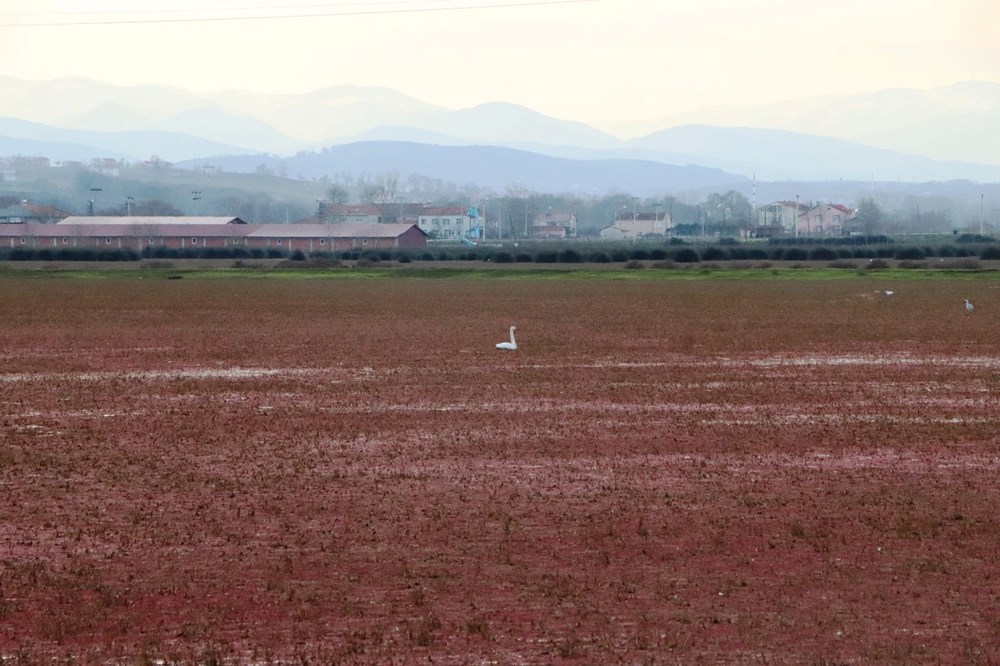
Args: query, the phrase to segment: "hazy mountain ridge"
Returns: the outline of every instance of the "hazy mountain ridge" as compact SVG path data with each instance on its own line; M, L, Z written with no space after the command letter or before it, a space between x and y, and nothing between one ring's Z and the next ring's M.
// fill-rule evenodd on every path
M646 122L649 127L664 128L690 124L697 124L778 129L847 140L895 151L910 152L934 159L955 160L993 164L1000 163L998 148L1000 132L1000 82L966 81L930 89L888 89L865 94L794 99L759 105L713 107L685 113L666 115ZM948 140L957 135L961 140Z
M175 132L155 131L124 131L116 132L86 131L53 127L12 118L0 118L0 155L11 155L24 154L25 141L30 141L35 148L31 155L40 155L56 161L73 160L85 160L102 157L139 161L154 155L169 161L175 161L224 154L248 154L256 151Z
M559 159L558 168L583 173L568 161L611 161L604 165L606 189L622 187L614 168L632 172L621 163L721 170L764 180L1000 180L1000 167L972 159L983 152L1000 157L1000 84L970 82L929 90L887 90L865 95L813 98L753 107L728 107L704 111L698 123L678 123L683 116L665 117L659 130L626 141L582 123L549 117L522 106L500 102L453 110L427 103L386 88L338 85L309 93L272 95L235 91L207 94L154 86L121 87L77 78L35 83L0 76L0 115L32 121L32 130L0 118L0 155L31 151L55 159L80 159L86 145L93 147L93 157L116 157L136 161L155 155L171 161L213 160L222 167L238 156L272 155L269 159L300 163L314 177L361 169L340 163L335 171L319 175L315 156L353 143L377 152L382 169L405 170L387 163L377 145L427 144L429 148L490 146L514 149L518 158L503 159L504 164L521 160L523 173L535 173L531 154ZM489 163L473 165L460 160L465 165L455 182L466 182L475 175L492 183L502 179ZM534 188L557 180L539 172L539 185L522 177L513 179ZM928 153L961 155L961 159L931 159ZM754 121L731 127L724 121L741 117ZM414 151L395 157L401 165ZM586 188L596 187L588 174Z
M678 191L711 188L728 188L744 182L745 178L715 169L693 166L677 166L642 160L571 160L495 146L444 146L405 142L380 141L351 143L286 158L265 155L224 157L193 161L178 166L196 168L204 164L219 166L227 172L252 173L262 166L275 171L282 171L308 179L348 172L373 175L397 170L403 183L412 174L460 184L471 182L500 191L515 183L527 185L536 191L601 195L614 191L650 195L661 192L667 187Z

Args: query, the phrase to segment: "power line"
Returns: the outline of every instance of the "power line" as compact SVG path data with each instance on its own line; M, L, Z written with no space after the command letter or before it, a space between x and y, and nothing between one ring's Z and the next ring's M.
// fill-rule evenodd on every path
M76 16L97 15L173 14L200 12L223 12L266 11L299 9L332 8L350 6L425 4L435 1L441 3L454 0L384 0L377 2L359 0L355 2L341 2L293 5L284 4L279 6L271 5L240 7L203 7L183 9L177 8L134 9L122 10L47 11L39 12L0 12L0 17Z
M604 1L602 0L529 0L520 2L500 0L477 5L432 6L428 7L400 7L389 9L365 9L354 11L339 10L313 13L292 13L246 16L213 16L165 18L127 18L85 21L81 20L67 21L50 21L11 23L0 23L0 27L48 27L71 26L96 26L142 24L157 24L264 20L395 14L463 11L503 8L526 7L577 4ZM246 8L247 11L278 10L288 10L284 7L270 7ZM186 10L143 10L151 13L182 12ZM134 14L138 12L88 12L103 15L129 13ZM244 11L241 9L222 9L208 11ZM79 16L87 13L74 12L63 15ZM371 3L350 3L350 5L361 5L370 6ZM19 14L25 16L35 16L39 14ZM306 5L300 7L307 8L312 6ZM342 4L340 7L350 6Z

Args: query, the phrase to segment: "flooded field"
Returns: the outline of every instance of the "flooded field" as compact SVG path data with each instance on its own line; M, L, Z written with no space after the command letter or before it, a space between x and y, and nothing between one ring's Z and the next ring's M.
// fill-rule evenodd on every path
M337 280L0 277L0 657L31 662L67 657L86 662L191 661L486 664L591 663L995 663L1000 660L1000 335L1000 283L947 277L883 284L874 276L826 280L341 279ZM518 351L496 350L511 324L518 325Z

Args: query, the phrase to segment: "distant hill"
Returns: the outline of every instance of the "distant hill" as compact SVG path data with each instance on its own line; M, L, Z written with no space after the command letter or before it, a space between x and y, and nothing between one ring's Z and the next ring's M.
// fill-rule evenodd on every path
M658 152L681 153L696 156L703 165L744 173L750 165L760 180L826 180L929 181L963 179L990 181L1000 179L1000 166L935 160L917 155L905 154L838 139L786 131L739 127L731 128L690 125L664 130L627 143L654 155Z
M784 100L762 105L713 107L680 114L668 114L647 121L647 127L661 129L691 124L776 129L843 139L935 159L1000 164L1000 82L966 81L930 89L888 89L865 94L829 96Z
M261 165L276 171L280 169L307 178L317 178L345 172L375 174L397 170L404 181L411 173L461 184L469 182L502 191L515 182L538 192L604 195L610 192L630 192L639 195L655 195L670 191L727 188L746 181L744 177L705 167L668 165L651 161L614 159L572 160L507 148L486 146L447 146L385 141L381 142L359 142L331 147L319 152L303 153L285 159L264 155L219 157L177 164L193 168L203 164L216 165L229 172L252 173Z
M47 157L54 160L83 160L93 158L110 157L135 161L144 160L155 154L168 162L220 154L239 154L255 152L247 149L174 132L141 131L109 132L86 131L58 128L11 118L0 118L0 155L28 154ZM31 153L24 152L30 146Z

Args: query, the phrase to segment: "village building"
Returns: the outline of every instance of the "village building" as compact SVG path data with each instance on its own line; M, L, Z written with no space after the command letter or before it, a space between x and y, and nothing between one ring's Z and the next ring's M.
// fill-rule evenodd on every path
M841 236L847 234L847 223L855 216L855 211L842 205L836 204L819 204L798 215L795 230L796 234L800 236L816 236L820 237Z
M808 206L794 201L778 201L759 207L756 212L756 227L750 229L750 236L761 238L785 235L794 233L799 216L808 210Z
M577 236L577 220L575 214L564 212L554 212L550 211L536 215L532 223L530 236L534 238L541 238L558 239Z
M18 224L0 225L0 247L42 249L74 248L121 249L139 252L151 248L186 249L218 248L275 249L288 252L299 250L308 253L351 250L426 247L428 235L412 224L332 224L310 223L289 225L283 224L248 224L238 217L119 217L81 216L68 218L57 224Z
M396 220L387 219L380 207L373 204L336 204L325 202L319 202L318 218L321 222L333 224L348 223L373 224L385 223Z
M450 207L426 207L421 210L418 217L418 227L434 239L454 239L479 238L478 214L474 208L468 209L458 206Z
M69 213L52 206L46 205L33 204L23 201L19 204L0 209L0 223L9 224L35 223L40 224L53 224L69 217Z
M620 213L611 226L602 228L599 232L600 238L616 240L631 240L648 236L665 236L671 228L670 216L665 212L656 212L654 213Z

